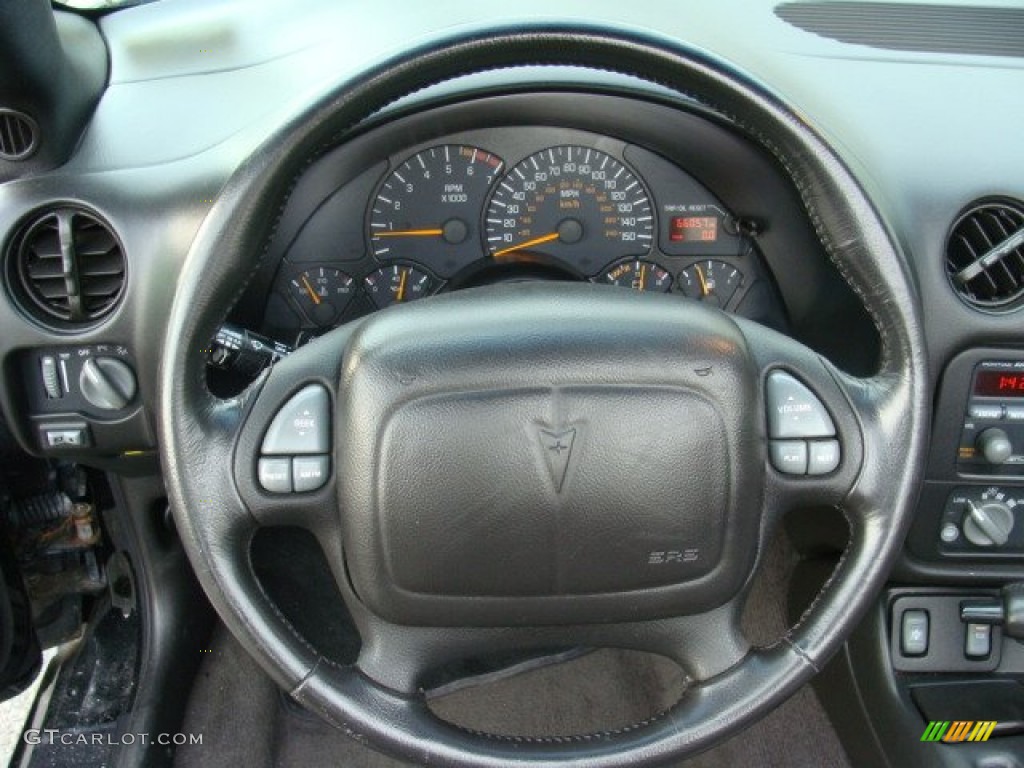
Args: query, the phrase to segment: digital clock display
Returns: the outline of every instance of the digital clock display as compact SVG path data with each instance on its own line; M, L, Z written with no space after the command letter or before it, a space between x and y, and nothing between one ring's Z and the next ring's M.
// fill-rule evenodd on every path
M674 217L670 220L669 237L670 241L681 242L716 242L718 237L718 218L714 216L690 216L686 217Z
M979 371L975 379L974 394L978 396L989 397L1001 397L1024 398L1024 372L990 371Z

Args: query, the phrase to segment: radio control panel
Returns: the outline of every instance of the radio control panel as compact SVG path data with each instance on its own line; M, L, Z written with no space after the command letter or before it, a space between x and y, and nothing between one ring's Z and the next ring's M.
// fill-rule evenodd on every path
M1024 361L998 360L984 360L975 367L963 416L963 426L957 451L956 462L958 470L965 473L1007 476L1024 476Z
M952 358L941 373L934 413L928 462L914 521L906 542L912 560L940 568L964 561L980 568L1010 568L1024 564L1024 349L983 347L966 350Z

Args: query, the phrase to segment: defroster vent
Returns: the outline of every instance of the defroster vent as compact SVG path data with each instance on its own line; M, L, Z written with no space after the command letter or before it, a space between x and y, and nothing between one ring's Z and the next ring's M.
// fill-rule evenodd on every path
M946 268L953 287L967 303L980 308L993 310L1014 308L1024 303L1024 205L1017 202L1000 200L975 203L955 222L950 234L946 251Z
M74 207L60 207L31 219L15 242L11 261L16 270L15 292L22 295L26 309L41 321L66 326L84 326L103 318L115 308L123 293L125 281L125 259L122 246L110 227L95 215Z

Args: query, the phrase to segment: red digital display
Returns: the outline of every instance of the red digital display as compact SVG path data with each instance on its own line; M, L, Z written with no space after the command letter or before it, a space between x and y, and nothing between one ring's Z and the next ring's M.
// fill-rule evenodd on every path
M718 218L713 216L693 216L689 217L675 217L670 220L669 241L698 242L716 242L718 234Z
M1024 372L979 371L975 379L974 394L979 396L992 397L1024 397Z

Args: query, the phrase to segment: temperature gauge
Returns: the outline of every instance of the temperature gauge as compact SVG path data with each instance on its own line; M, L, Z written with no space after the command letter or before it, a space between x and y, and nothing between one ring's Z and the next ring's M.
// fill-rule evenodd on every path
M430 294L434 286L434 281L430 276L416 267L400 264L395 264L377 270L364 278L364 285L367 293L378 308L383 308L399 303L403 303L424 297Z
M289 292L309 319L318 326L327 326L336 320L354 296L354 281L349 275L337 269L329 267L313 267L294 275L288 284Z
M688 267L680 275L680 282L684 294L692 298L709 303L720 308L725 308L732 299L743 280L743 274L739 269L725 262L717 260L706 260Z
M669 272L660 266L652 262L643 260L632 260L618 265L605 274L605 280L612 285L629 288L640 291L659 292L667 292L671 289L672 278Z

